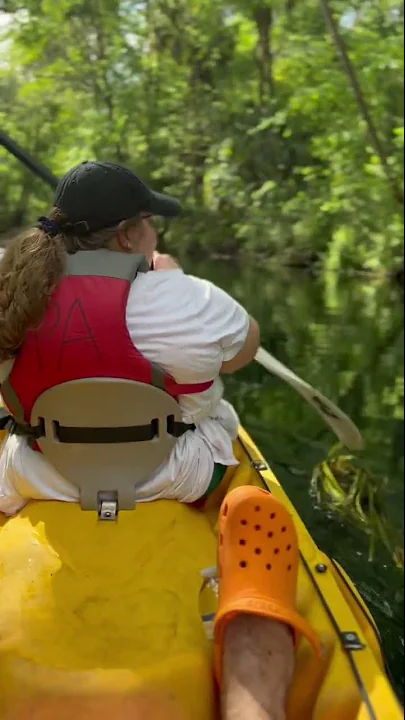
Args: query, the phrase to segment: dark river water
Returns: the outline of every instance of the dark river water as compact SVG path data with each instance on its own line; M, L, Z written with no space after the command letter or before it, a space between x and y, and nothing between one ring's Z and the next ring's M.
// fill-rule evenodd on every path
M250 267L241 268L223 261L187 263L187 270L198 276L206 277L225 289L243 304L261 324L263 346L345 410L360 428L368 444L361 459L378 484L387 479L384 504L388 519L388 531L394 547L403 547L404 465L403 429L404 351L403 297L400 290L382 281L369 280L362 277L340 278L336 274L315 278L299 272L266 270ZM404 592L403 571L396 567L390 553L378 539L373 557L369 559L370 538L364 530L351 524L343 515L319 507L309 491L313 467L324 459L335 442L335 438L314 411L289 387L256 364L227 380L227 396L237 408L242 422L252 435L290 496L320 547L340 562L356 583L377 621L383 638L385 651L398 693L403 697L404 625Z

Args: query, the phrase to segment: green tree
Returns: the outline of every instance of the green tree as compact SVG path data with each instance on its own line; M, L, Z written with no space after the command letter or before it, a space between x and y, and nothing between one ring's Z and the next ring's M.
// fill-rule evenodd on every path
M76 162L91 156L114 159L134 166L158 187L180 195L187 212L168 236L174 250L258 255L282 261L322 260L328 268L352 267L379 270L403 265L403 214L392 188L403 191L403 6L393 0L335 0L326 4L336 21L335 27L362 89L363 113L336 51L336 37L331 36L319 1L267 0L148 0L142 3L132 0L62 0L56 4L46 0L7 0L8 22L3 28L4 58L0 64L1 126L59 174ZM2 228L30 221L49 194L2 152L0 156L0 179L3 201L0 218ZM375 150L365 118L372 117L384 155Z

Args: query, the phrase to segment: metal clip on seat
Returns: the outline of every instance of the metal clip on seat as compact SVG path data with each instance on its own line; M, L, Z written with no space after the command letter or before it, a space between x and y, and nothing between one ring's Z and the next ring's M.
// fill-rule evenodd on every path
M119 508L118 501L118 497L116 493L99 493L98 497L99 501L98 516L100 520L105 521L116 521L118 518Z

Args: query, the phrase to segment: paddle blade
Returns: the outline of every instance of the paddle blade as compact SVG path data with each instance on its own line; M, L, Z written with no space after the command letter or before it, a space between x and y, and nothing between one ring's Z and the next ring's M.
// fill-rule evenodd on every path
M351 451L359 451L363 449L364 443L362 436L359 430L350 418L339 408L327 398L294 373L263 348L259 348L255 358L257 362L269 372L279 377L286 382L298 392L319 414L334 432L343 444Z

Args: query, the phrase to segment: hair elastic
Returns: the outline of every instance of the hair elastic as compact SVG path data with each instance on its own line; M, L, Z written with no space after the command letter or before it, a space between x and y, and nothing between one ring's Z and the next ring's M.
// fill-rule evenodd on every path
M61 228L58 222L50 219L45 216L38 217L37 223L35 227L43 231L52 238L57 236L61 232Z

